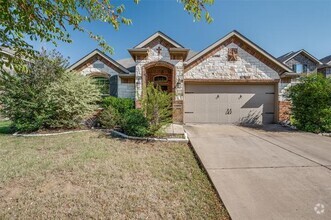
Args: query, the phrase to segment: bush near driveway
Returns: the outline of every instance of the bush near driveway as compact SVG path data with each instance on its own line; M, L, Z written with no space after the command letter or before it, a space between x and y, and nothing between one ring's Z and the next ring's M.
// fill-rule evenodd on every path
M193 153L187 144L125 141L105 137L102 133L92 132L84 132L59 136L19 138L8 135L0 135L0 219L162 219L229 219L225 207L221 204L206 175L199 167Z
M17 131L33 131L44 128L69 128L78 127L83 119L90 114L96 109L96 103L101 95L98 90L92 83L89 78L70 72L66 72L68 61L55 51L47 52L43 50L40 55L31 65L28 73L20 73L10 74L2 73L0 76L0 91L2 91L0 98L0 104L3 108L1 110L4 116L9 118L12 122Z
M172 98L172 94L168 94L168 92L160 90L162 88L151 83L149 83L145 89L143 97L141 102L142 104L142 109L149 123L149 129L151 134L155 135L159 132L161 128L171 123L172 107L171 109Z
M320 74L314 74L304 77L300 78L300 83L290 88L289 95L292 101L292 122L298 129L310 132L331 132L331 78L325 78Z

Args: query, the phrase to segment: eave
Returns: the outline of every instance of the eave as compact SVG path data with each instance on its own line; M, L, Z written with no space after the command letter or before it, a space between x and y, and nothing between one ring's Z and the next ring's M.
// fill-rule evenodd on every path
M138 59L142 59L148 56L148 48L137 48L135 49L128 49L128 51L135 62Z

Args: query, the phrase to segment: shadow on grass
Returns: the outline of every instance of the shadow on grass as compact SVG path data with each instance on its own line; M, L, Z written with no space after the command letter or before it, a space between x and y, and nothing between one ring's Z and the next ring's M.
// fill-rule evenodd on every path
M0 121L0 135L3 134L10 134L14 133L14 130L12 126L11 127L11 122L7 120L8 121Z

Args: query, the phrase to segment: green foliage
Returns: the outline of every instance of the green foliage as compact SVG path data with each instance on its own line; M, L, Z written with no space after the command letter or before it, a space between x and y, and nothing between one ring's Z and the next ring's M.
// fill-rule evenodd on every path
M203 16L205 16L204 17L208 24L209 23L213 22L213 18L210 15L206 8L207 5L213 5L215 0L180 0L180 2L184 4L184 10L186 10L189 14L193 14L195 20L200 21Z
M107 44L103 37L85 28L87 23L91 23L97 21L109 24L117 31L121 24L131 25L133 20L124 17L125 7L123 4L115 5L109 0L69 0L63 1L27 0L2 0L0 4L1 17L0 22L0 41L3 46L9 47L15 51L15 56L5 56L8 62L3 62L4 60L0 59L0 67L4 63L8 65L12 64L16 71L25 69L25 63L21 61L23 57L30 60L36 55L31 44L27 40L42 42L50 42L56 46L59 41L70 43L72 42L69 30L73 30L86 33L89 37L98 42L98 45L107 52L113 53L113 48ZM194 16L195 20L199 21L203 15L209 24L212 20L204 5L212 5L215 0L179 0L184 5L184 9ZM132 0L137 4L141 1L139 0Z
M144 91L144 94L141 102L142 104L142 109L145 114L147 119L149 123L149 129L151 134L155 134L164 126L170 123L171 121L171 116L172 112L171 107L172 95L167 93L168 92L162 91L159 87L155 87L151 82L150 85L149 83Z
M110 129L112 129L122 124L121 121L123 117L122 116L117 109L111 106L106 107L101 113L99 117L99 120L103 128L104 127Z
M294 125L299 129L306 131L313 132L327 132L331 131L331 78L325 78L319 74L314 74L300 79L300 83L290 88L289 95L292 100L293 107L292 108L293 120Z
M79 125L85 117L94 112L97 107L94 103L98 102L100 95L99 90L93 84L89 78L72 72L66 72L55 82L53 82L46 88L45 93L46 103L48 104L47 109L48 117L46 121L44 122L44 126L52 128L71 128L78 127Z
M122 124L121 126L125 132L127 134L131 136L143 137L148 135L149 133L148 126L148 122L143 113L140 109L134 109L127 111L123 116Z
M102 105L102 107L107 108L110 106L112 107L122 114L123 114L129 110L134 109L135 105L133 100L128 98L119 98L111 96L103 98Z
M0 91L2 91L0 98L0 104L2 108L3 115L7 117L12 121L15 128L20 131L33 131L42 128L76 127L83 117L89 114L94 107L94 103L99 96L99 92L86 76L84 77L74 73L66 72L67 62L61 55L53 51L49 53L43 52L37 58L30 67L28 73L18 72L12 75L8 74L0 75Z

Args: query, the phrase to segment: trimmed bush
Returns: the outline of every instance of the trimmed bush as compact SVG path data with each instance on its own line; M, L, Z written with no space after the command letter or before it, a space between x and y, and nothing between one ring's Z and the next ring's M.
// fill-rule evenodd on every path
M314 74L309 76L300 78L300 83L296 85L291 87L289 91L289 96L292 101L292 115L293 119L291 120L298 129L310 132L331 132L331 78L325 78L319 74Z
M134 109L127 111L124 115L122 122L122 128L125 132L127 134L131 136L135 136L142 137L147 136L149 133L148 126L148 122L143 113L140 109Z

